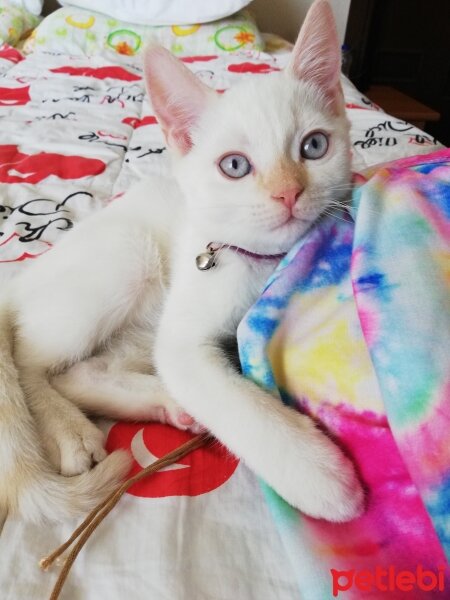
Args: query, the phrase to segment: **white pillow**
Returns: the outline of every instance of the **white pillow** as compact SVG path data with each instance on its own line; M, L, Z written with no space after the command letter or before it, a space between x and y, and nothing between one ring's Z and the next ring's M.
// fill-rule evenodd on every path
M98 12L126 22L144 25L179 25L207 23L233 14L249 4L251 0L124 0L58 0L61 5L69 5ZM32 2L36 0L22 0Z
M42 11L43 5L44 0L10 0L10 4L13 4L28 11L29 12L35 15L40 15Z

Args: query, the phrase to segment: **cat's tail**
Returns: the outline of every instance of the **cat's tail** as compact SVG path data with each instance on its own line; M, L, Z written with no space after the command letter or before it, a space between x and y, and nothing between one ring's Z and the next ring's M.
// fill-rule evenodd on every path
M91 470L80 475L72 477L65 477L47 469L39 472L21 489L13 505L8 507L10 511L16 510L17 514L31 521L54 520L61 520L86 514L110 493L115 490L130 468L132 460L128 452L119 450L111 454Z
M0 516L2 520L7 513L20 515L30 520L37 521L44 519L58 520L83 514L91 509L118 485L130 468L131 456L125 451L115 451L90 471L74 477L65 477L54 472L45 458L33 420L26 403L12 355L12 322L6 301L1 300L0 305Z

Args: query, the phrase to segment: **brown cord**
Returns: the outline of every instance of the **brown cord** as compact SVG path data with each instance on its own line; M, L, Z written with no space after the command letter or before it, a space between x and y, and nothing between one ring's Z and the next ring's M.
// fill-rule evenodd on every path
M192 451L201 447L212 441L211 436L207 433L202 433L162 457L123 483L103 501L93 509L82 523L73 533L68 540L52 553L40 561L40 566L43 570L47 570L59 556L77 540L64 563L54 587L49 600L57 600L72 566L77 556L93 532L119 501L122 496L133 484L147 476L163 468L172 464Z

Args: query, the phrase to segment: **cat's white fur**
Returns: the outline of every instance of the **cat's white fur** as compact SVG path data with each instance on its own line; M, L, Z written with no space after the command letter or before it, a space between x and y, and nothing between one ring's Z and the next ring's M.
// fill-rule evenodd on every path
M128 194L73 228L53 250L40 258L14 280L2 305L2 331L12 329L16 372L10 357L10 344L1 336L0 399L0 505L21 511L27 517L60 515L82 510L124 473L124 458L119 454L105 458L100 432L79 410L125 419L165 419L179 427L193 426L189 414L213 433L291 504L313 516L341 522L355 517L362 509L363 493L350 460L309 418L287 407L234 370L220 348L220 338L234 336L240 319L257 297L276 263L271 260L257 260L223 249L215 268L200 273L194 259L211 241L232 244L266 255L288 250L349 182L349 134L339 83L339 48L329 5L325 0L317 0L310 11L287 71L251 80L219 96L204 86L182 64L161 48L149 48L145 60L146 78L152 102L174 156L173 179L151 178L136 185ZM222 155L235 151L248 155L254 171L240 180L229 180L220 173L216 163ZM326 156L316 161L300 160L300 142L307 133L318 129L329 134L330 146ZM79 476L65 479L51 472L42 455L22 391L25 395L52 463L64 474ZM288 224L289 209L276 197L297 184L304 188ZM101 463L90 471L92 459Z

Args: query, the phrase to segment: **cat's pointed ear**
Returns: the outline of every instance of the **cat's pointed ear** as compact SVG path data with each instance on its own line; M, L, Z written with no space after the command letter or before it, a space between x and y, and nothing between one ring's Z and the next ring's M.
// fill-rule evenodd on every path
M313 83L324 95L326 99L336 111L342 109L342 93L340 83L341 59L340 46L334 16L330 5L327 0L315 0L308 12L294 47L289 67L290 71L296 78Z
M157 118L163 130L169 145L175 148L182 154L186 154L192 146L191 132L204 109L215 94L213 90L205 85L184 65L167 50L160 46L153 45L148 47L144 55L144 66L146 86Z

